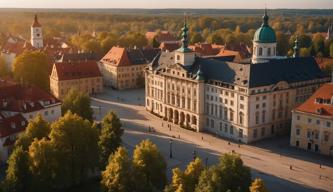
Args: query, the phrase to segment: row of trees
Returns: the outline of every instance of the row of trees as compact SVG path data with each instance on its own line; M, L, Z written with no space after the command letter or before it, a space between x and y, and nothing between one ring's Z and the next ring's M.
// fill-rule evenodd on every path
M90 106L89 97L76 91L72 91L66 98L66 104L62 107L64 115L56 121L51 124L47 122L39 115L30 121L24 133L20 135L15 143L14 150L8 160L8 167L6 173L6 177L3 183L3 187L5 191L16 191L20 192L29 191L57 191L69 188L84 182L89 178L99 173L99 168L104 168L108 160L107 158L120 146L123 132L119 118L113 112L109 112L103 119L100 126L71 112L70 110L76 111L81 115L85 115L85 107L77 109L78 106Z
M111 192L118 191L124 192L139 191L151 192L155 191L174 192L210 192L214 191L259 192L268 192L261 179L255 179L252 183L250 169L243 165L241 158L235 154L224 154L220 159L219 163L210 167L204 167L200 158L196 158L188 164L184 171L178 168L172 170L173 175L170 184L166 184L166 165L165 161L155 145L148 140L144 140L135 147L132 160L129 156L125 148L121 147L110 157L109 162L106 168L102 173L102 180L101 182L103 191Z

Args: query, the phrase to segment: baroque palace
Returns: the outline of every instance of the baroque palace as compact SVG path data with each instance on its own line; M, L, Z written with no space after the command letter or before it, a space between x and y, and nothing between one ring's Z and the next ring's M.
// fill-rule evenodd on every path
M330 77L320 70L314 58L310 57L299 57L299 49L297 39L295 43L293 58L276 56L276 37L275 32L268 24L269 17L265 11L262 25L255 33L253 41L253 51L252 58L236 62L232 56L200 56L188 47L188 27L185 19L182 31L181 47L173 52L162 52L148 65L145 72L146 84L146 110L168 121L185 128L192 129L199 132L208 131L221 136L247 143L278 135L287 133L290 129L292 109L301 104L312 95L314 91L324 83L330 81Z

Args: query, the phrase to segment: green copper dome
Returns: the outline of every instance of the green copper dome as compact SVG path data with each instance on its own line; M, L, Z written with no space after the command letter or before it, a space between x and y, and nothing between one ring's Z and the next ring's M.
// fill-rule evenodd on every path
M262 25L255 33L253 41L255 42L264 43L275 43L276 41L276 35L274 29L271 28L268 23L269 18L265 9L265 13L263 17L263 21Z

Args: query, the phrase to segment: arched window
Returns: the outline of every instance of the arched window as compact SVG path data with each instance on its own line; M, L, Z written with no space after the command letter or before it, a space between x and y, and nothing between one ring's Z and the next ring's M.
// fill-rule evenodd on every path
M259 56L262 56L263 50L260 46L259 51Z

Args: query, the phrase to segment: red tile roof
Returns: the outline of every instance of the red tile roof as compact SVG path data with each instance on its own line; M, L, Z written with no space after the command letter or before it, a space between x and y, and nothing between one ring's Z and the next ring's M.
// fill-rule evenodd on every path
M297 111L314 114L319 115L328 116L332 118L333 118L333 83L326 83L317 90L311 97L298 107L296 108L296 112Z
M39 24L37 15L35 15L33 25L32 23L32 27L41 27L40 22Z
M222 45L214 45L207 43L196 43L195 45L191 45L188 47L197 53L199 53L203 56L208 56L217 55L223 47Z
M118 47L112 47L110 51L101 59L101 63L102 62L109 65L120 66L125 66L141 64L147 64L151 62L160 51L160 49L149 48L141 49L130 49Z
M16 115L9 117L4 118L0 118L0 136L1 138L5 137L24 131L28 123L26 119L20 114L16 114ZM6 146L13 144L14 141L9 140L8 142L7 139L3 145Z
M55 63L53 69L54 70L56 70L58 78L58 80L69 80L85 78L97 77L101 77L102 76L98 66L97 62L93 61L82 61L78 62L69 62Z
M49 105L60 104L59 100L49 93L35 86L26 86L15 84L16 85L0 86L0 110L6 111L19 112L25 113L30 112L36 111L44 108Z
M176 41L172 42L162 42L159 47L162 51L166 51L171 52L178 49L180 46L180 42Z
M112 47L111 50L100 60L106 62L113 65L120 66L125 66L130 65L132 64L128 57L127 53L125 48L117 47Z

